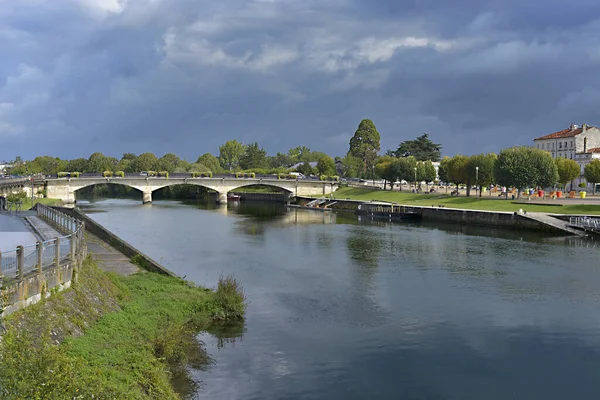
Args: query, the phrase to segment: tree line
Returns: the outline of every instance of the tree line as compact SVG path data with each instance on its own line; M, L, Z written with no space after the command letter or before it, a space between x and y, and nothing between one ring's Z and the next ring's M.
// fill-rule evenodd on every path
M272 156L256 142L244 144L236 140L229 140L219 147L218 156L208 153L202 154L193 162L189 162L172 153L168 153L159 158L153 153L134 154L126 153L119 159L96 152L86 158L67 160L49 156L40 156L26 163L18 157L13 163L12 174L23 175L42 173L55 174L63 172L101 173L105 171L122 171L128 173L147 171L164 171L170 173L219 173L240 171L271 174L288 172L292 167L305 175L340 175L346 178L362 178L367 179L379 177L390 183L390 188L397 181L433 182L436 178L434 162L440 162L438 173L440 182L467 185L468 193L473 185L482 187L494 184L520 189L535 187L547 188L559 184L563 186L579 176L579 166L575 161L561 158L553 160L548 152L530 147L516 147L505 149L498 154L457 155L453 157L441 157L441 144L434 143L426 132L415 139L402 141L397 148L388 150L383 156L379 156L381 136L371 119L363 119L349 142L349 150L345 156L332 158L325 153L311 150L305 146L297 146L284 153L279 152ZM585 176L588 182L600 184L600 160L594 160L585 167Z

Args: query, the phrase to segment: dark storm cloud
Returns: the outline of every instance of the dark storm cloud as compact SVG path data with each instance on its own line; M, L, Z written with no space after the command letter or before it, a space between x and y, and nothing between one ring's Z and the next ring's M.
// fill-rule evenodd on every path
M0 159L51 153L70 158L100 151L117 156L126 151L174 152L190 159L206 151L215 153L219 144L232 137L246 142L258 140L271 154L301 144L336 155L345 155L349 138L362 118L372 118L382 134L382 150L397 146L398 142L426 132L443 145L446 154L492 151L515 144L530 144L533 137L567 127L570 122L600 124L596 103L600 90L600 3L583 0L567 3L552 0L543 2L461 0L457 1L261 0L248 1L74 0L57 2L23 1L2 3L0 17Z

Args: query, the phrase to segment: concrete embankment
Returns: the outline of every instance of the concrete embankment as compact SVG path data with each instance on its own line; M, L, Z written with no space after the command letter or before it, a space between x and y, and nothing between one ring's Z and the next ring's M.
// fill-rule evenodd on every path
M526 230L542 232L565 234L578 234L578 232L569 228L564 224L560 223L561 218L555 216L550 222L550 218L537 218L533 215L527 215L511 212L474 210L440 207L432 207L405 205L414 209L420 210L422 220L432 222L444 222L465 225L482 226L518 230ZM355 211L360 204L384 204L388 205L391 203L378 201L368 202L357 200L342 200L336 199L334 204L332 204L331 209L336 210ZM312 198L303 198L302 200L306 201L313 200Z
M60 207L53 207L63 212L85 222L85 227L86 231L92 234L129 258L137 257L143 268L149 271L171 276L176 276L175 274L127 242L108 230L103 226L76 209Z

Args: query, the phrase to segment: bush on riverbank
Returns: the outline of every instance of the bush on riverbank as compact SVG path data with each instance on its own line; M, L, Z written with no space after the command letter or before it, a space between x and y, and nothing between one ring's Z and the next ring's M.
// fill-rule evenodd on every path
M127 277L106 274L98 269L94 262L87 260L80 274L79 282L74 289L54 296L7 318L7 330L0 348L0 397L4 399L80 398L159 399L179 399L170 382L171 372L186 373L185 365L198 366L209 361L195 335L200 331L208 329L215 322L241 320L245 309L244 295L237 281L230 277L221 279L216 291L200 288L182 280L152 273L143 273ZM65 338L61 345L56 345Z

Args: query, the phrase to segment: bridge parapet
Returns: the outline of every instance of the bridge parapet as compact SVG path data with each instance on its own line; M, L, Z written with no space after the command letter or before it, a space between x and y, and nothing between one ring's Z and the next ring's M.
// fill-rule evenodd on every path
M228 192L241 187L253 185L264 185L278 188L284 190L291 196L327 195L338 189L338 182L328 181L322 181L315 179L278 179L273 176L249 178L237 178L229 176L205 177L181 177L177 176L163 177L131 176L119 177L81 176L77 178L58 178L46 179L47 195L51 198L61 199L68 204L75 203L75 192L86 187L99 184L118 184L134 188L142 192L144 204L152 201L152 192L170 186L184 184L201 186L214 191L218 194L217 198L220 203L226 201Z

